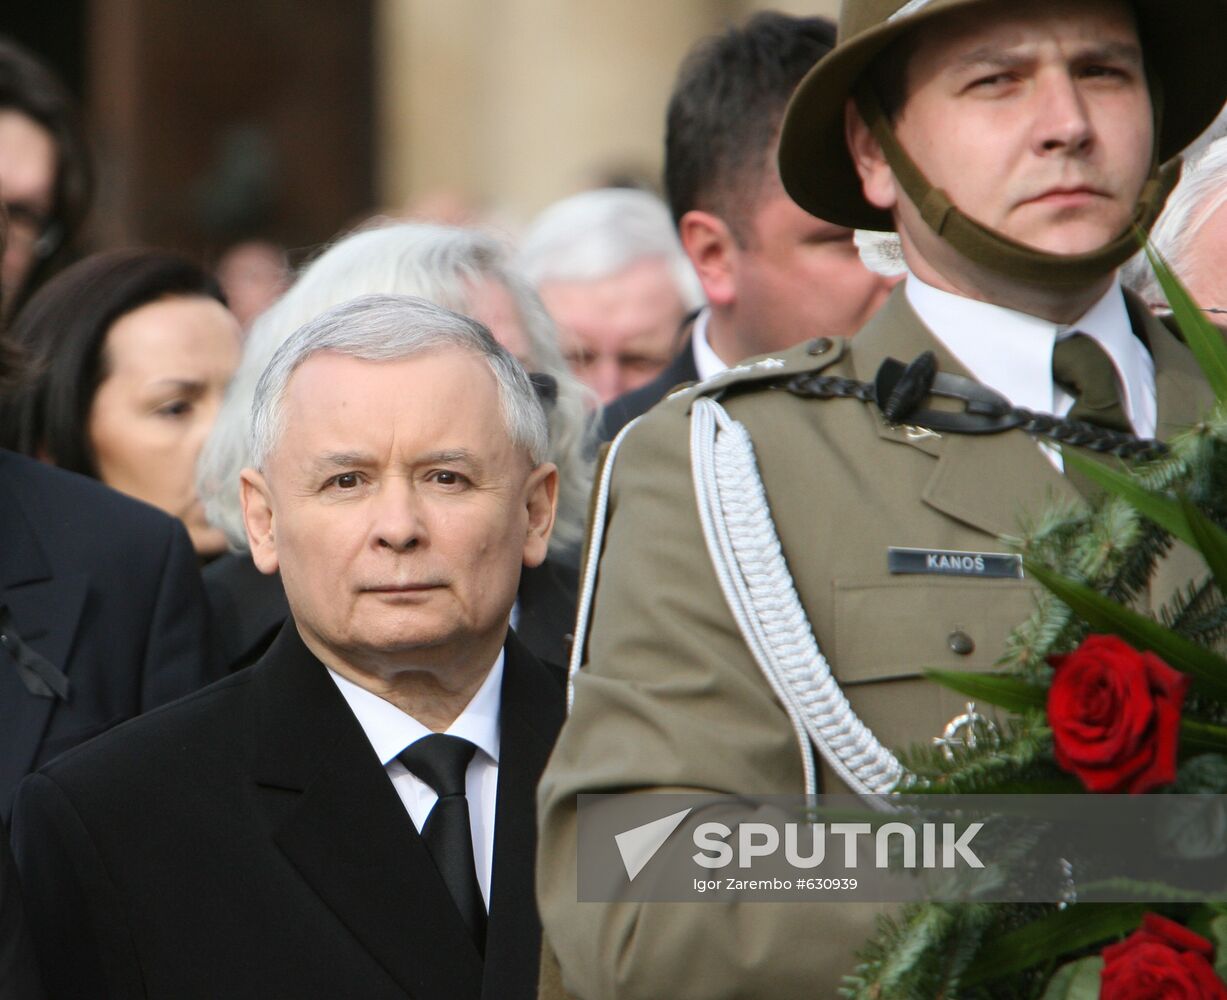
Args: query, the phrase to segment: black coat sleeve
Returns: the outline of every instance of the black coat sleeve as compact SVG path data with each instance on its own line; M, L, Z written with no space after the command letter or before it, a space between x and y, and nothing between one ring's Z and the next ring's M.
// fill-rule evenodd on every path
M0 1000L40 1000L44 997L25 918L18 877L9 848L6 830L0 825Z
M68 796L54 780L38 772L27 777L18 788L13 820L13 851L24 890L26 914L39 970L48 1000L113 999L143 997L145 992L127 914L90 833Z
M176 699L201 688L210 680L207 641L207 613L203 586L195 554L186 531L179 521L169 521L166 525L166 539L160 564L156 600L151 618L143 663L140 702L141 712Z

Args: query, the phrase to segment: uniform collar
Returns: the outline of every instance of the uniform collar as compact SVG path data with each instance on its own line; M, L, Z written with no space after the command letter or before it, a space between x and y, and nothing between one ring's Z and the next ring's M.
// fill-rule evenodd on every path
M906 298L919 318L975 379L1006 396L1014 405L1039 412L1065 414L1074 400L1052 381L1052 351L1056 341L1077 332L1090 336L1106 351L1115 368L1124 392L1125 412L1139 437L1154 436L1157 417L1154 362L1142 342L1134 335L1119 280L1114 280L1107 292L1074 323L1065 325L940 290L909 273L905 285Z

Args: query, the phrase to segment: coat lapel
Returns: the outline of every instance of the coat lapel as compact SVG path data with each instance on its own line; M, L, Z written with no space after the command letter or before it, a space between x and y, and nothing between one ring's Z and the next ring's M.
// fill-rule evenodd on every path
M535 997L540 945L540 924L535 901L534 877L536 842L535 797L537 784L564 718L564 689L561 673L555 674L523 646L513 633L509 633L501 698L499 779L497 793L491 906L486 949L484 1000L511 1000Z
M324 668L303 644L291 620L268 652L259 676L256 778L279 847L305 880L406 993L422 1000L476 999L481 995L482 961L417 832L358 723Z
M69 658L90 585L87 573L54 573L51 563L39 542L34 527L9 483L0 475L0 526L4 537L0 549L0 602L10 610L13 626L23 641L67 675L72 683ZM13 656L0 644L0 786L12 786L31 769L57 699L33 696L20 680Z
M995 536L1016 532L1021 513L1039 510L1056 499L1077 500L1080 495L1062 474L1050 463L1030 436L1010 432L993 435L935 434L920 429L890 426L874 408L867 408L881 438L922 451L936 461L922 492L924 502L939 512ZM939 370L965 376L969 374L913 312L900 285L874 320L854 338L852 356L857 379L872 380L881 362L890 356L907 363L927 349L935 352ZM984 474L991 454L992 477Z

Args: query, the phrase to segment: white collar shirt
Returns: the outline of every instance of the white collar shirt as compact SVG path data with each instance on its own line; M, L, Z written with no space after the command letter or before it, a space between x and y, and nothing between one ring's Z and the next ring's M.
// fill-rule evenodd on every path
M1052 355L1055 342L1079 332L1094 339L1113 362L1122 392L1123 409L1136 435L1152 438L1158 421L1153 358L1134 334L1119 281L1114 281L1110 289L1073 324L1060 324L941 290L908 273L905 290L910 306L937 338L975 379L1005 396L1013 405L1040 412L1064 416L1073 407L1074 399L1052 380ZM1059 470L1064 467L1056 448L1040 444L1047 457Z
M501 688L505 654L501 651L488 675L469 703L445 733L463 738L478 747L466 771L466 795L469 805L476 874L487 909L489 909L499 760ZM419 833L437 799L435 791L407 769L397 757L406 747L433 732L391 703L329 669L330 675L358 721Z
M728 367L719 357L712 348L707 337L707 330L710 318L710 307L704 307L699 313L692 326L691 347L699 381L703 381L721 373Z

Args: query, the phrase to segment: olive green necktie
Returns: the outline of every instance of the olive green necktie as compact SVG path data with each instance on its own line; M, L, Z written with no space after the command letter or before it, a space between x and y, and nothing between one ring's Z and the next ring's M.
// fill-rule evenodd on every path
M1108 355L1092 337L1077 333L1055 343L1052 366L1054 381L1073 396L1076 402L1068 414L1069 418L1124 432L1132 430L1124 411L1118 389L1116 371Z

